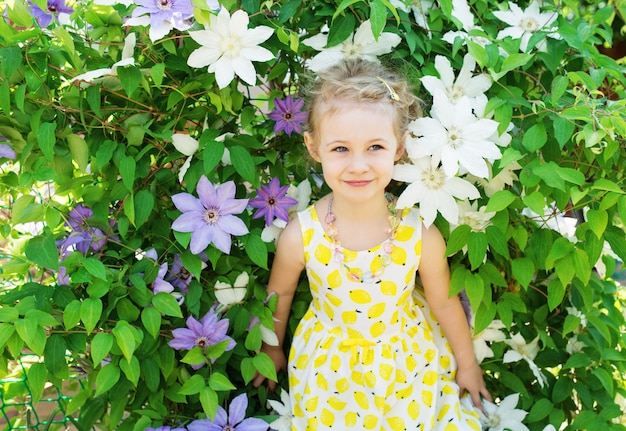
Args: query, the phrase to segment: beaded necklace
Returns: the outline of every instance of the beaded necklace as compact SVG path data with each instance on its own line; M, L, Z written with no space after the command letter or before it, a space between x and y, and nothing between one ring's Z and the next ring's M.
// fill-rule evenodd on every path
M383 253L378 256L380 265L373 273L370 271L363 271L357 268L350 268L345 262L344 250L338 238L338 231L335 225L336 217L332 210L333 196L330 197L325 221L327 225L327 234L331 241L335 261L339 263L343 271L350 280L363 283L380 283L380 279L386 268L391 262L391 254L395 248L394 241L395 234L401 220L397 216L397 211L394 206L393 196L388 193L384 193L388 203L387 207L389 212L389 229L387 230L388 236L381 246Z

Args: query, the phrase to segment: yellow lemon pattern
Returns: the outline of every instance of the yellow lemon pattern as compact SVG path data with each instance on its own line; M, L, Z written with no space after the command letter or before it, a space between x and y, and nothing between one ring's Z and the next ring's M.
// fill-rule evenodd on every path
M390 264L385 267L380 280L373 282L354 281L343 271L333 253L329 238L325 234L316 209L312 206L298 214L302 231L307 274L313 300L295 332L289 356L289 380L293 417L293 431L313 430L320 431L335 429L388 431L413 430L453 431L458 430L481 430L477 412L468 410L460 403L458 386L454 380L456 361L438 323L434 320L422 293L415 288L415 278L422 251L421 222L418 209L403 210L401 223L396 232ZM381 246L375 246L365 251L344 250L344 262L349 261L351 270L360 273L379 270Z

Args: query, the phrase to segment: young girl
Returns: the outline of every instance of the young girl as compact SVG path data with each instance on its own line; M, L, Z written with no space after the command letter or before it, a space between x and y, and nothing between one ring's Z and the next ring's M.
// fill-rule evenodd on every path
M312 94L305 143L312 158L321 164L325 181L332 191L291 221L280 236L267 290L277 293L276 330L281 346L263 346L279 370L288 365L282 347L291 304L301 271L306 269L313 300L296 330L289 355L288 368L294 430L481 430L477 415L460 404L460 395L468 392L476 406L480 407L480 396L490 399L474 354L468 324L458 296L449 297L449 274L443 238L435 226L424 228L417 209L395 208L395 198L386 192L396 163L403 155L408 123L420 114L419 101L411 92L407 83L377 64L364 61L348 61L320 75ZM426 300L414 288L418 270ZM258 386L264 379L258 375L254 383Z

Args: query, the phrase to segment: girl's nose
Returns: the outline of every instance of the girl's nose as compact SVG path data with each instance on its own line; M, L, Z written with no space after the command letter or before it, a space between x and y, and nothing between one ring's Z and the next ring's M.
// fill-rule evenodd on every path
M369 163L368 159L365 155L353 154L350 160L349 170L352 172L365 172L369 170Z

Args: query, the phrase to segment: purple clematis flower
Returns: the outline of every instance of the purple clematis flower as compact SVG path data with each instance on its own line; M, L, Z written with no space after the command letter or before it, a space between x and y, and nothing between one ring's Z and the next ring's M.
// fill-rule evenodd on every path
M89 208L79 203L69 214L65 225L73 230L65 239L56 242L63 259L74 249L86 255L90 248L94 251L100 250L106 244L107 235L99 228L89 226L87 220L93 216L93 211Z
M8 144L0 143L0 158L16 159L16 154L15 152ZM0 140L6 140L6 138L0 136Z
M150 427L147 428L143 431L184 431L187 429L183 428L172 428L169 426L160 426L156 428Z
M201 347L204 353L207 348L223 341L228 341L227 351L232 349L237 344L232 338L226 335L229 325L229 319L219 319L213 307L207 313L200 321L190 316L186 322L186 328L177 328L172 331L174 338L167 344L171 347L177 350L190 350L197 346ZM198 369L202 367L204 363L191 365L193 369Z
M300 98L294 100L290 94L284 99L274 99L276 109L269 114L269 118L275 121L274 132L277 133L284 130L287 135L289 135L294 131L302 135L302 128L301 124L307 121L307 113L302 111L304 100Z
M247 394L243 393L233 399L230 404L228 415L224 407L218 406L218 410L213 421L209 419L195 420L187 426L189 431L267 431L270 425L262 419L254 418L245 418L246 411L248 404Z
M162 38L168 34L174 28L183 31L189 29L192 23L190 19L194 15L193 5L191 0L134 0L138 6L133 10L131 19L127 21L126 25L135 26L139 25L150 26L149 37L153 42Z
M51 23L53 19L58 21L58 15L63 13L66 14L71 14L75 9L65 5L65 0L47 0L47 7L46 11L43 10L38 6L30 1L27 2L31 9L32 15L41 27L48 27Z
M285 195L289 187L289 185L281 186L277 177L273 177L268 186L262 186L257 191L257 196L250 201L250 205L254 208L258 208L253 217L258 218L265 216L265 220L266 226L270 226L276 216L285 222L289 221L289 215L286 209L298 203L296 199Z
M197 189L199 199L188 193L180 193L172 196L172 201L179 210L183 212L172 224L172 229L181 232L192 232L190 243L190 249L193 254L201 254L210 243L226 254L230 254L231 242L231 234L238 236L248 233L248 229L242 220L233 215L244 211L249 199L234 199L236 188L233 181L229 181L221 185L215 186L203 175L198 182Z

